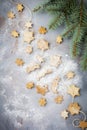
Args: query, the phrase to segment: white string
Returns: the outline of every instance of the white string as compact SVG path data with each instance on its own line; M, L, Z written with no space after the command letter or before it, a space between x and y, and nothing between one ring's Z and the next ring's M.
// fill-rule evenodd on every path
M74 101L74 97L72 97L72 104Z
M72 121L72 125L77 128L78 126L79 128L79 125L75 125L76 120L77 121L80 121L80 119L75 119Z
M80 122L80 119L75 119L72 121L72 125L75 127L79 127L79 125L75 125L75 122L78 121ZM86 121L86 114L82 111L79 112L82 113L84 117L83 121Z
M86 121L86 114L82 111L79 112L82 113L84 117L83 121Z

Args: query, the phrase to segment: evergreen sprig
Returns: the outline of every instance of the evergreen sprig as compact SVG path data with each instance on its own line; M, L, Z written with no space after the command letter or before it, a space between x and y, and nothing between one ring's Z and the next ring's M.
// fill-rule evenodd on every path
M44 0L45 2L34 9L34 12L40 11L44 11L49 13L53 15L53 17L52 21L49 26L49 29L55 29L60 26L64 24L65 26L64 32L63 32L62 36L63 38L68 37L72 37L72 41L70 49L71 51L72 56L75 57L79 56L81 57L80 64L81 62L81 66L83 70L87 70L87 9L85 5L84 0L71 0L73 1L69 0Z

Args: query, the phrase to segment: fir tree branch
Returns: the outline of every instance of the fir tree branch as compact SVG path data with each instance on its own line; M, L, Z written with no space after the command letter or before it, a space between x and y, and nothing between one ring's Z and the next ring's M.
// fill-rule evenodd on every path
M75 25L74 25L67 31L61 36L64 37L68 34L68 33L76 28L78 24L77 24Z

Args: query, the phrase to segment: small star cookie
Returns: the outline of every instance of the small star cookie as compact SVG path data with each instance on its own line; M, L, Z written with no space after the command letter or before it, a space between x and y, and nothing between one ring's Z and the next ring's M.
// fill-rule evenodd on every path
M33 25L31 21L29 21L25 23L25 27L28 28L32 28L32 24Z
M31 89L34 87L34 83L33 82L29 82L26 84L26 88Z
M18 12L22 12L24 8L23 4L19 4L21 3L17 4L17 8Z
M49 45L48 41L44 40L45 39L40 39L39 41L38 39L37 45L38 49L39 49L43 51L44 51L49 49Z
M32 46L28 45L30 46L27 46L25 51L27 52L25 53L31 54L33 50Z
M75 73L73 71L69 71L66 75L67 79L71 79L75 77Z
M54 55L50 57L50 65L55 66L53 67L57 67L62 63L61 56L57 55Z
M39 100L39 104L40 106L44 106L48 103L47 102L45 98L40 98Z
M35 70L40 68L40 65L36 63L30 63L26 69L26 72L29 73L30 73Z
M15 30L14 29L11 33L12 36L16 38L19 37L19 33Z
M36 88L37 93L38 93L44 96L48 91L48 86L46 85L42 87L39 85L37 85Z
M79 88L74 85L72 85L68 88L67 93L69 94L73 97L78 96L80 96L79 90L80 92L80 88Z
M47 30L45 27L41 26L38 31L40 34L46 34Z
M57 96L54 100L56 102L54 103L61 104L63 101L64 100L62 95Z
M87 129L87 121L80 121L79 123L79 127L83 130L85 130L86 127Z
M15 62L18 66L23 66L24 65L24 61L22 59L18 58L17 58Z
M34 39L34 32L26 30L25 32L24 30L24 36L23 34L24 40L24 42L31 43Z
M64 119L68 118L68 114L70 114L65 110L61 112L61 117L65 118Z
M57 35L56 42L59 44L61 44L63 40L63 38L59 35L58 37Z
M81 108L77 102L73 102L75 103L70 103L67 110L69 111L71 115L79 114Z
M10 13L9 11L7 15L9 19L10 17L11 19L15 18L15 14L14 13L10 11Z

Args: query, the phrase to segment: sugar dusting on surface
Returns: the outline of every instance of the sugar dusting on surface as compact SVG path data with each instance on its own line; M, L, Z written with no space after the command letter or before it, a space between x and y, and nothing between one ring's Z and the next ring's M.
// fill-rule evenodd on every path
M44 52L41 51L37 49L36 43L39 38L44 36L42 36L38 34L36 34L36 38L31 44L33 47L34 52L30 55L26 54L24 50L28 44L23 42L23 33L24 27L22 28L24 24L26 18L28 21L28 13L25 11L21 16L17 16L17 19L13 21L8 19L6 21L4 26L0 32L4 32L4 34L2 33L0 37L4 38L0 38L0 42L2 43L0 51L1 52L0 57L0 69L1 73L0 80L1 84L0 89L0 95L3 112L3 115L5 115L10 118L15 127L20 128L24 127L24 123L25 124L30 121L34 123L35 127L39 130L43 130L47 129L52 122L52 120L51 119L55 117L57 122L59 119L60 115L57 114L67 107L67 104L71 101L71 97L67 95L66 90L67 92L67 87L71 84L75 84L81 88L81 76L78 71L78 67L77 63L70 58L67 52L63 51L62 51L65 46L66 45L60 45L62 46L62 50L60 50L58 45L55 44L57 43L51 43L50 38L50 36L48 40L50 41L50 49ZM65 103L58 105L55 104L54 99L55 95L50 92L46 95L47 101L47 106L42 108L38 105L38 101L41 96L42 95L37 94L35 88L31 90L27 90L25 86L28 81L32 81L36 84L42 84L40 85L48 84L50 89L51 81L57 76L61 77L61 81L58 88L59 93L63 94L64 95ZM37 75L39 72L39 70L32 72L31 74L27 74L25 70L26 66L31 62L37 62L35 57L37 56L35 55L40 55L44 57L45 61L42 65L40 71L44 68L49 68L53 70L53 73L43 78L39 81L37 81ZM62 64L57 68L50 66L50 62L49 58L51 55L55 55L57 54L62 56ZM13 28L18 29L21 36L16 40L10 36L10 33ZM65 78L65 74L70 70L74 71L76 74L75 78L71 80L66 80ZM15 61L16 58L22 58L26 64L22 67L20 67L16 66ZM38 123L43 124L45 125L37 126ZM11 9L15 11L15 8ZM23 121L23 122L20 121L24 120ZM58 115L58 120L57 118ZM62 124L65 125L67 124Z

